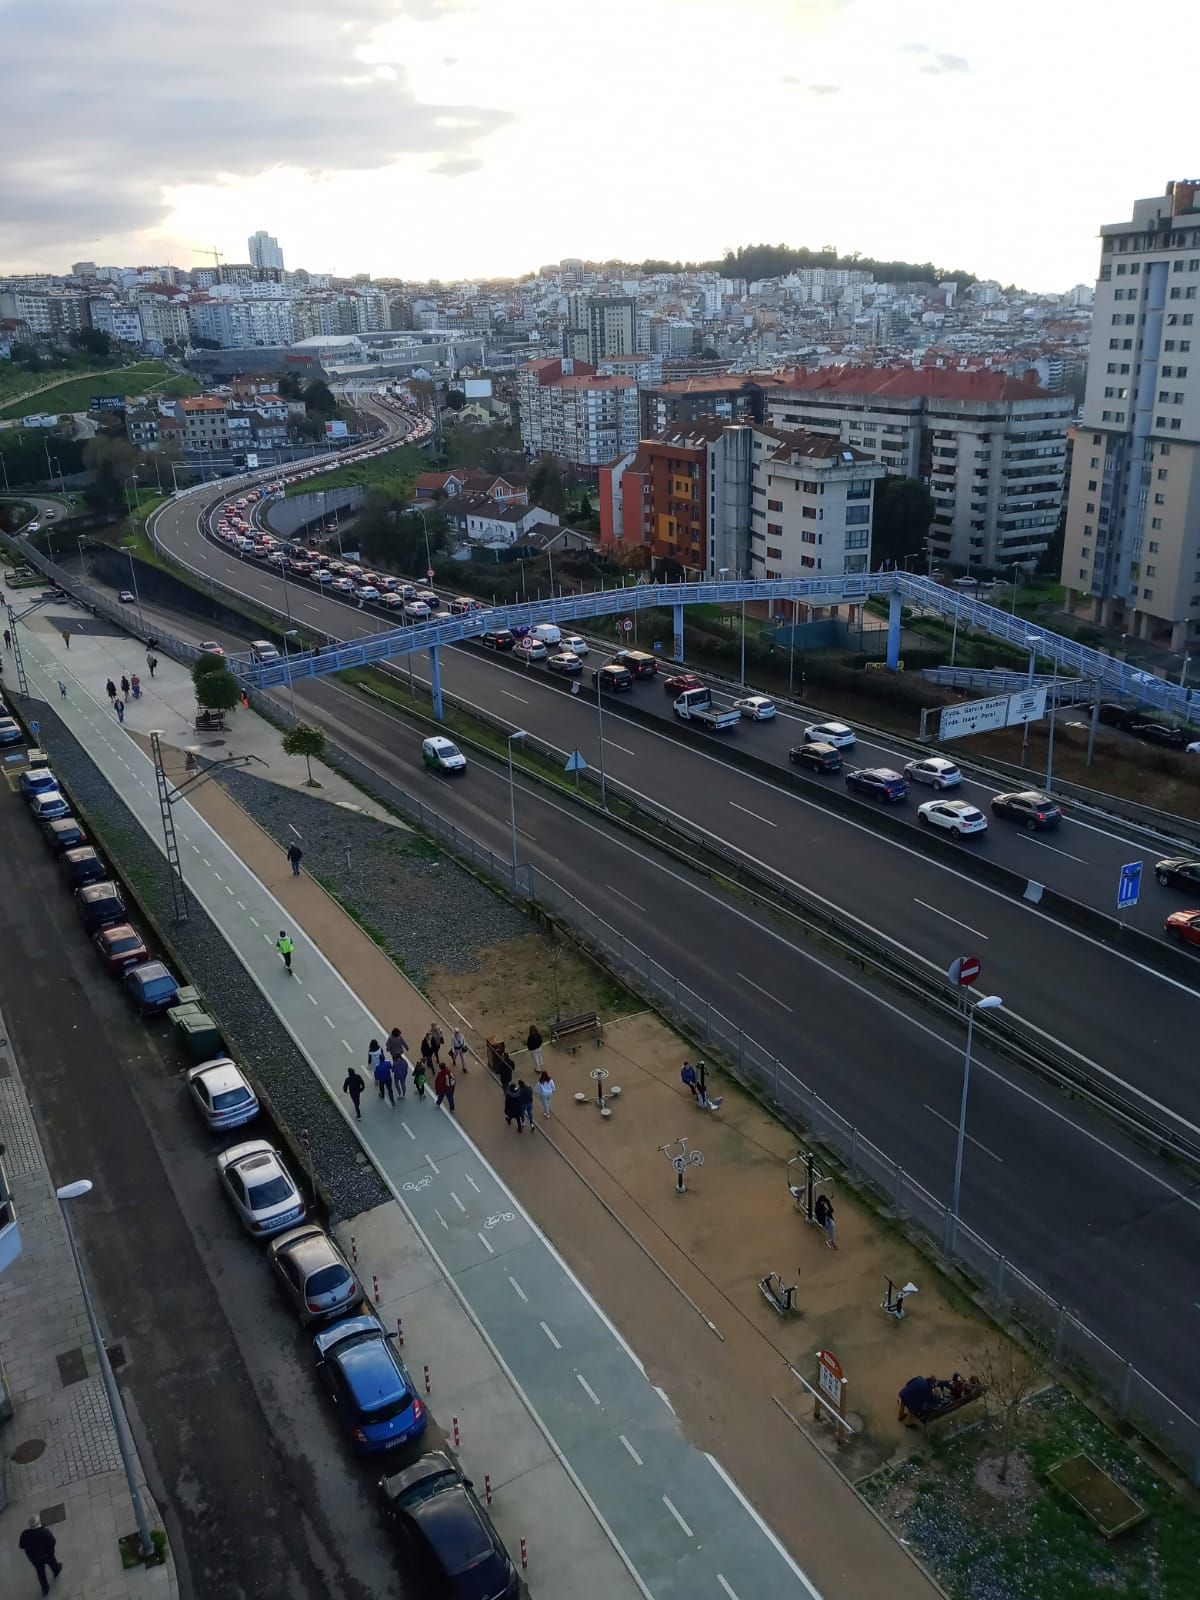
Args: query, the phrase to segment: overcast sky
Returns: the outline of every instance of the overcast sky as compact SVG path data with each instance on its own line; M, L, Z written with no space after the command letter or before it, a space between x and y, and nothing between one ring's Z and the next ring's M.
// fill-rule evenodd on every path
M168 0L0 0L5 65L4 152L0 159L0 271L65 270L70 262L203 264L205 249L244 261L247 234L260 226L279 237L288 266L411 278L515 275L564 256L708 259L741 242L783 242L921 260L1050 291L1095 278L1098 225L1128 217L1132 201L1200 167L1194 107L1177 64L1195 59L1200 17L1195 0L1156 0L1136 9L1068 0L640 0L207 0L199 7Z

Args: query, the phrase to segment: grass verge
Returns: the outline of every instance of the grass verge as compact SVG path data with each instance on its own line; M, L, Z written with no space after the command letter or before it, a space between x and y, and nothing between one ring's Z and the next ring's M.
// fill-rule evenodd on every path
M201 389L196 380L182 376L161 361L145 361L112 370L66 379L39 393L12 401L0 408L0 419L18 418L34 412L48 414L87 410L91 399L114 394L196 394Z

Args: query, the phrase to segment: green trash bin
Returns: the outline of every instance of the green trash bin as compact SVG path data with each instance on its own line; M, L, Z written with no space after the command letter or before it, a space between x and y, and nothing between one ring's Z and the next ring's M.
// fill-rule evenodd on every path
M212 1017L198 1009L180 1018L177 1024L181 1040L193 1060L199 1062L212 1059L223 1054L223 1046L218 1027Z
M181 1007L191 1005L202 1008L203 998L199 990L195 986L187 985L179 988L177 994L177 1005Z
M202 1008L197 1002L193 1001L174 1006L168 1009L167 1016L172 1025L178 1030L184 1017L201 1013Z

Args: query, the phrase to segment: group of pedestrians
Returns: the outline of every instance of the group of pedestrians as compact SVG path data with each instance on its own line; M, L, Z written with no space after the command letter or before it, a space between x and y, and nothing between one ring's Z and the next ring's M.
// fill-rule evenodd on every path
M141 681L136 673L132 678L126 675L121 676L119 689L110 676L106 683L106 693L112 705L119 723L123 724L127 702L129 698L139 699L141 694ZM61 698L66 699L65 685L60 682L59 686Z
M398 1026L392 1029L383 1045L376 1038L369 1042L366 1064L379 1098L394 1106L397 1100L406 1098L410 1077L418 1099L425 1100L428 1080L432 1077L436 1106L446 1105L451 1113L455 1112L456 1066L465 1076L468 1047L461 1030L455 1030L447 1052L449 1060L442 1060L445 1037L435 1019L424 1034L416 1061L410 1059L409 1046ZM350 1096L357 1119L361 1120L360 1102L368 1081L352 1066L343 1084L343 1091Z
M542 1055L543 1039L535 1024L531 1023L525 1044L536 1073L532 1084L522 1077L517 1076L515 1065L507 1051L501 1048L495 1063L495 1070L503 1092L503 1109L506 1125L511 1126L515 1123L519 1134L526 1123L533 1129L534 1102L539 1102L544 1119L550 1117L550 1106L556 1087L553 1077L545 1068Z

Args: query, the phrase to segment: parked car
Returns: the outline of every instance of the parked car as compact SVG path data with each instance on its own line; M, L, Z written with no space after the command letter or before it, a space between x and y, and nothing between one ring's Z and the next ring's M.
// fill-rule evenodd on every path
M605 692L623 692L633 689L633 677L627 668L611 662L592 671L592 683Z
M59 790L58 781L48 767L44 765L35 767L31 765L26 771L21 774L19 787L23 796L30 801L38 794Z
M848 789L886 803L902 801L909 794L909 786L903 775L889 768L854 768L846 770L845 779Z
M1168 936L1184 944L1200 946L1200 910L1185 910L1172 913L1165 920L1164 931Z
M78 913L86 929L91 933L103 927L127 921L126 908L116 884L110 880L102 880L75 890L75 899Z
M515 635L508 629L488 630L480 635L478 641L482 646L499 652L513 650L517 641Z
M918 817L921 824L945 829L958 837L986 832L988 826L986 817L978 808L963 800L938 800L927 801L918 807Z
M21 742L24 737L23 731L14 718L7 716L0 716L0 747Z
M760 695L750 695L733 701L735 709L739 710L744 719L757 721L773 719L776 715L775 703L768 697Z
M1129 724L1138 714L1135 710L1115 702L1101 702L1098 708L1098 720L1101 724L1121 729L1127 728Z
M122 976L126 992L143 1017L160 1013L177 1003L179 984L163 962L156 960L151 960L128 967Z
M66 850L87 844L87 835L75 816L68 816L50 819L42 823L43 835L53 855L57 856Z
M529 661L545 661L548 655L546 643L531 634L517 640L514 652L514 658Z
M109 868L94 848L84 845L64 851L58 859L67 884L72 890L108 878Z
M422 757L424 764L432 770L440 772L460 772L465 770L467 764L466 759L453 742L444 736L431 736L422 742Z
M701 689L705 687L703 679L697 674L689 672L671 674L664 678L664 688L667 694L673 698L677 698L681 694L692 689Z
M217 1157L218 1176L224 1191L244 1228L255 1237L269 1237L299 1223L305 1217L305 1205L278 1152L266 1140L259 1139L237 1144Z
M93 936L93 944L103 965L112 976L121 976L128 967L149 960L150 954L140 933L130 923L122 922L100 928Z
M52 788L40 792L31 797L30 808L35 819L40 822L63 817L69 814L70 808L66 798L56 789Z
M364 1315L344 1319L314 1336L318 1375L357 1454L380 1453L419 1437L426 1429L428 1416L389 1335L374 1316Z
M812 742L792 747L789 751L789 761L797 765L802 765L819 772L835 772L840 770L843 764L843 759L839 750L832 744L820 742Z
M546 664L550 671L565 675L574 675L581 674L583 669L583 663L578 655L569 651L560 650L549 655Z
M657 675L658 665L656 657L652 654L634 649L623 649L616 652L611 659L611 664L624 667L632 674L635 679L652 678Z
M335 1241L318 1225L309 1223L276 1236L268 1248L268 1260L283 1290L303 1324L310 1325L343 1315L358 1305L364 1296L361 1286Z
M817 742L830 744L840 749L853 746L856 742L856 736L852 728L843 723L833 721L811 725L805 729L803 737L806 742Z
M1051 797L1038 791L1027 790L1002 793L994 796L990 802L992 811L997 815L1021 823L1030 831L1039 831L1057 826L1062 818L1061 806Z
M410 1467L379 1480L378 1496L385 1525L404 1553L406 1569L412 1568L424 1595L453 1595L455 1600L516 1600L520 1592L520 1576L471 1484L443 1452L428 1452Z
M962 783L962 774L954 763L943 757L928 757L908 762L904 769L904 774L910 781L926 784L937 790L956 786Z
M1200 861L1192 857L1169 857L1155 863L1155 875L1159 884L1163 886L1200 891Z
M1183 750L1189 742L1189 735L1182 729L1173 725L1151 720L1132 720L1127 726L1127 731L1143 741L1169 748Z

